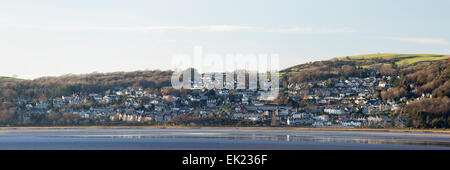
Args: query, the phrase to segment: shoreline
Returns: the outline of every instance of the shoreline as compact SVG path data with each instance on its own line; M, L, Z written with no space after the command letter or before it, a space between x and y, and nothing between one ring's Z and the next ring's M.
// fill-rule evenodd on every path
M9 127L0 127L0 130L4 130L27 129L97 129L156 129L197 129L212 130L216 129L218 130L222 129L241 130L316 130L339 131L369 131L378 132L376 131L383 132L410 132L433 133L450 133L450 129L411 129L403 128L395 129L397 128L387 129L365 128L349 128L327 127L317 127L319 128L311 127L245 127L225 126L203 127L181 126L41 126L43 127L37 126L29 126L31 127L23 126L13 126Z

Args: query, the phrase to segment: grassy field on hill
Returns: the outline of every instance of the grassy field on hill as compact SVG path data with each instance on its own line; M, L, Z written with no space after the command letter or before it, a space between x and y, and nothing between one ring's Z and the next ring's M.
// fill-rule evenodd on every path
M329 60L319 61L302 64L290 67L280 71L280 76L287 75L292 75L302 71L308 70L308 69L321 66L326 65L334 67L344 64L356 66L360 67L365 69L374 67L377 68L384 64L392 64L396 66L401 67L407 66L418 63L436 61L450 58L450 55L430 54L408 54L386 53L382 53L378 54L371 54L352 56L336 57Z
M11 80L22 81L23 79L11 77L8 77L0 76L0 80Z
M387 53L384 53L380 54L373 54L361 55L345 57L338 57L331 60L385 60L394 60L396 65L400 66L412 64L425 61L432 61L446 59L450 57L450 55L427 54L405 54Z

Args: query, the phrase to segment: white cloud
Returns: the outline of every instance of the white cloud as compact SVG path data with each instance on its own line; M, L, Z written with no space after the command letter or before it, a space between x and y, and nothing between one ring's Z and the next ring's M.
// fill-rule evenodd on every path
M325 28L320 28L302 27L294 27L292 28L282 29L278 29L270 31L271 32L291 33L348 33L357 32L356 30L348 28L339 28L335 29Z
M408 42L414 43L429 44L446 44L446 40L441 38L423 38L405 37L383 37L384 39L388 39L392 40Z
M264 32L287 33L345 33L356 32L356 30L348 28L340 28L336 29L328 28L297 27L285 28L273 28L253 26L239 25L213 25L191 26L62 26L40 25L1 25L0 28L19 29L34 29L57 30L93 30L116 31L199 31L220 32L243 31L255 31Z
M229 31L250 30L256 30L261 28L249 26L229 25L207 25L205 26L137 26L127 27L129 26L121 27L78 27L78 29L87 30L115 30L136 31L169 31L180 30L201 31L213 31L211 32L220 31Z

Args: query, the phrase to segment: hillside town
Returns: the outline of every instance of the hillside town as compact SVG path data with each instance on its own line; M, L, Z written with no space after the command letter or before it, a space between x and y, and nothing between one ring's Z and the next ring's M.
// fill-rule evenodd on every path
M177 118L182 118L188 115L195 118L217 117L230 120L252 122L248 125L259 126L308 126L320 127L324 126L343 127L387 127L391 126L404 127L405 120L400 117L391 117L390 113L400 110L404 104L412 100L420 100L424 98L430 98L431 94L423 94L421 98L408 99L404 97L397 101L391 100L383 101L377 91L384 90L389 91L393 77L380 75L375 73L362 78L358 77L349 77L345 79L330 79L326 81L311 81L301 84L280 82L280 89L279 101L264 101L257 99L261 91L256 89L246 89L242 90L226 89L208 90L204 88L197 88L184 91L175 90L168 86L160 89L145 89L141 87L118 87L99 93L74 93L69 96L63 96L46 99L32 100L25 97L20 97L18 110L24 121L43 115L50 117L52 113L69 113L79 119L103 122L147 123L151 124L160 123L174 123ZM413 91L415 85L411 84Z

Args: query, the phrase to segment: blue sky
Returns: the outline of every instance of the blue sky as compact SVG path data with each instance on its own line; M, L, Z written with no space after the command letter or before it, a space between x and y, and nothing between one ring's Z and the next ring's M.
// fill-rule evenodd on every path
M72 73L77 74L100 72L129 71L151 69L170 70L171 56L178 54L192 54L194 46L202 46L205 53L225 54L234 53L279 53L281 67L286 67L311 61L322 60L340 56L376 53L427 53L450 54L450 9L450 1L444 0L338 0L314 0L309 1L297 0L274 0L270 1L260 0L180 0L148 1L126 0L88 0L66 1L34 0L0 0L0 56L3 62L0 63L0 75L5 76L16 75L21 78L34 78L44 76L53 76Z

